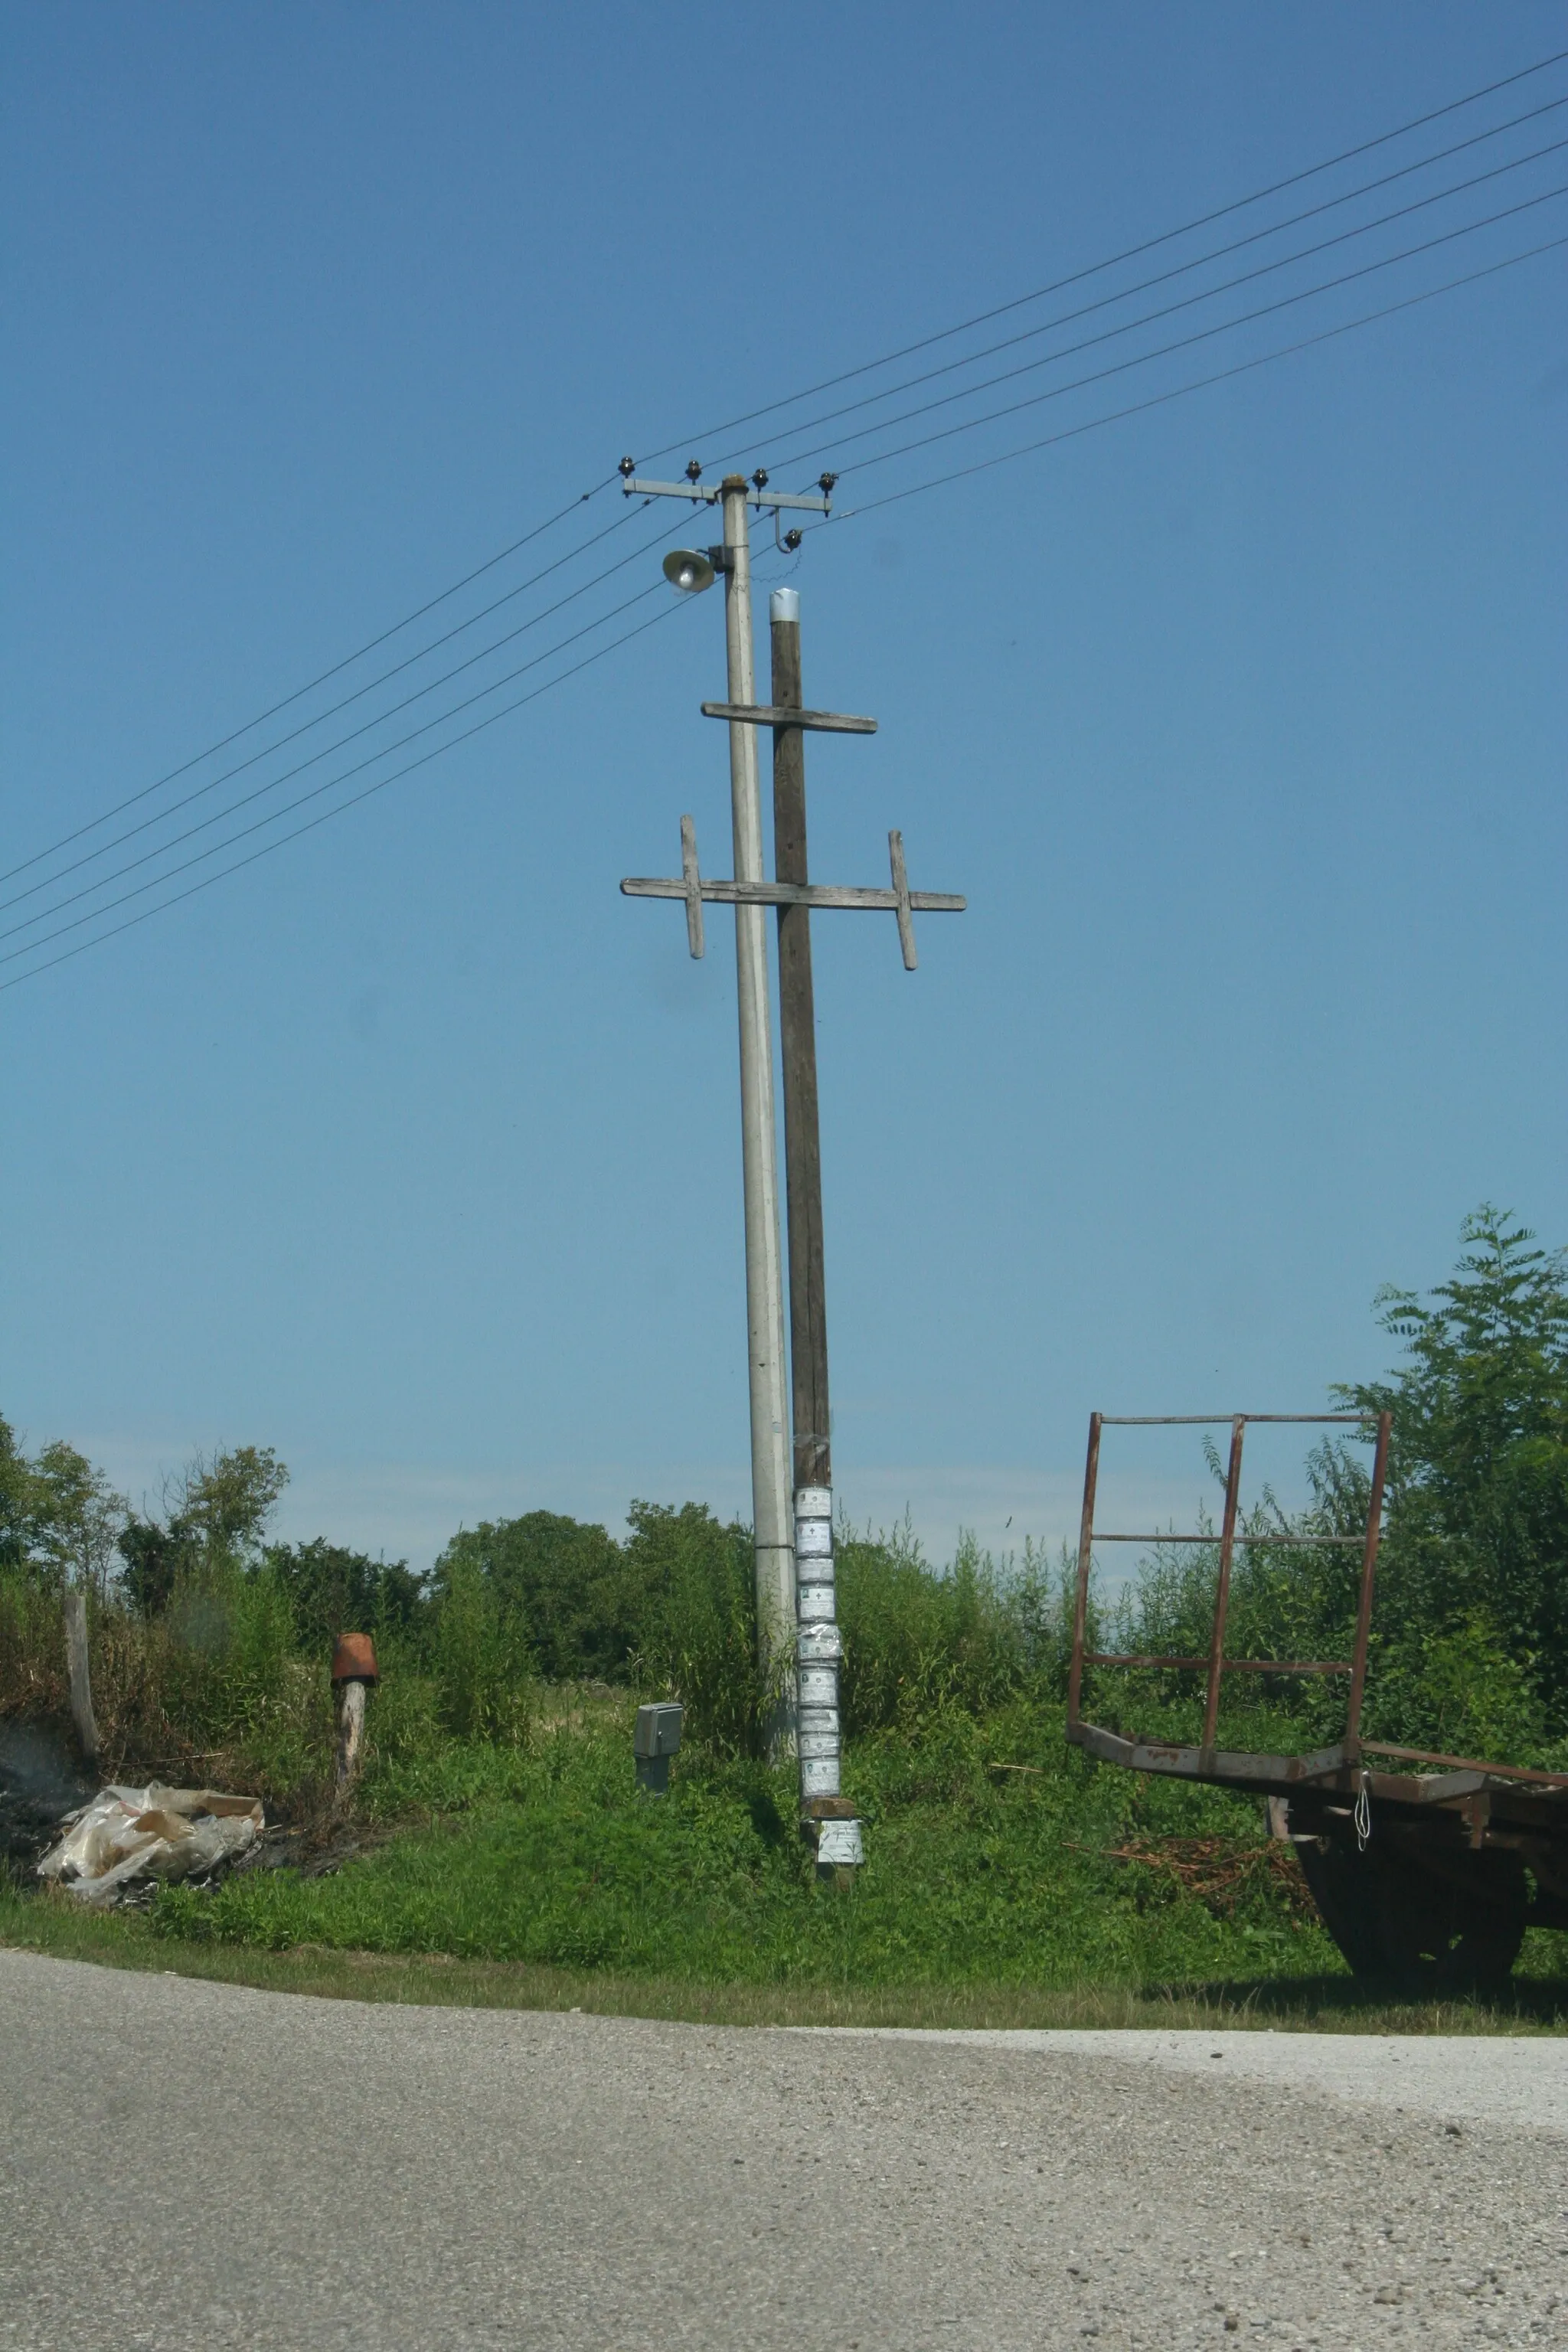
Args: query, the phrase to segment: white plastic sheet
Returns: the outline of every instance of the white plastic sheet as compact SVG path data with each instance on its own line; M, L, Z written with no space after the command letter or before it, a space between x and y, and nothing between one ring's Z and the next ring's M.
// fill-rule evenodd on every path
M68 1819L66 1833L37 1864L38 1875L59 1883L78 1898L91 1904L111 1904L130 1884L149 1878L167 1882L205 1874L237 1858L254 1843L265 1825L263 1808L258 1800L210 1790L176 1790L153 1782L142 1790L110 1785Z

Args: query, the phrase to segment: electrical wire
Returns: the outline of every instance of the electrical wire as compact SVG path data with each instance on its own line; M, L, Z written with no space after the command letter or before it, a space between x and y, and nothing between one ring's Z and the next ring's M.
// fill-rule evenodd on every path
M1030 450L1076 436L1079 433L1098 428L1100 425L1118 420L1124 416L1138 413L1210 384L1247 372L1254 367L1333 338L1356 327L1371 323L1376 319L1387 316L1434 297L1437 293L1452 290L1458 286L1475 282L1478 278L1495 274L1499 269L1513 266L1517 260L1530 257L1566 240L1558 239L1531 249L1526 255L1510 257L1502 262L1488 266L1479 270L1468 273L1436 289L1427 289L1392 304L1382 306L1375 311L1353 321L1344 322L1308 338L1301 339L1271 353L1243 362L1233 368L1216 372L1193 383L1170 389L1148 401L1131 404L1107 416L1089 421L1085 424L1031 444L1016 452L1005 454L1003 457L984 461L976 467L959 469L960 473L983 470L989 465L1008 461L1009 457L1028 454ZM390 755L405 742L415 740L418 734L429 731L431 728L441 725L475 701L482 699L488 694L498 690L513 677L522 673L519 670L513 672L448 711L439 714L422 728L374 753L354 767L331 779L282 809L270 812L255 824L199 854L197 857L172 870L175 873L185 870L188 865L201 862L206 856L220 854L250 831L258 830L277 821L321 793L331 790L364 767L374 765L377 760ZM155 888L172 877L168 871L153 877L132 892L125 893L121 898L92 909L55 931L0 956L0 964L34 953L41 946L79 926L98 919L117 906L150 888ZM102 877L98 883L32 918L27 919L21 924L0 932L0 940L15 937L21 930L31 928L33 924L61 911L77 898L90 895L124 873L133 870L135 866L147 862L146 858L130 862L120 870L120 875ZM585 625L584 630L574 634L580 635L613 618L648 593L654 593L651 586L606 614ZM883 504L896 502L899 499L916 494L921 488L940 486L936 480L928 485L917 486L908 490L893 493L888 499L870 501L864 507L851 510L851 513L868 511ZM527 665L522 666L524 669L537 666L539 662L552 658L563 646L556 646ZM934 439L949 437L949 434L924 436L921 441L909 446L912 447L928 446ZM1306 298L1312 292L1325 289L1317 288L1287 299L1290 303ZM150 856L163 856L178 843L164 844ZM1206 336L1223 331L1223 325L1247 323L1243 321L1223 322L1222 327L1205 331ZM1429 241L1429 245L1418 250L1429 249L1430 243L1445 242L1464 231L1453 231L1446 239ZM1496 217L1508 217L1517 211L1531 208L1527 205L1508 209L1509 213ZM1548 191L1547 194L1568 193L1568 183L1563 189ZM888 457L909 453L906 449L884 454ZM1283 303L1268 306L1270 311L1288 306ZM956 474L939 478L940 482L959 478ZM1383 263L1372 267L1388 266L1386 261L1405 257L1390 257ZM949 428L950 433L971 428L965 426ZM1544 195L1530 201L1535 204L1548 199ZM879 457L866 462L870 463L882 463L882 458ZM205 827L191 828L192 834ZM1188 338L1187 342L1203 339ZM1363 271L1353 274L1359 276L1368 274ZM1131 365L1139 362L1131 362L1122 364ZM838 520L847 520L848 516L841 516ZM1015 405L1028 405L1036 404L1030 403ZM649 551L645 548L638 553ZM189 834L180 839L190 838ZM569 638L563 644L574 641Z
M1354 201L1531 121L1568 106L1566 95L1417 161L1275 223L1110 293L971 352L810 418L780 429L787 437L809 432L932 382L980 364L984 360L1011 350L1178 278ZM1418 203L1384 215L1344 233L1345 237L1364 234L1415 210L1480 184L1484 180L1521 167L1568 142L1557 142L1497 167L1494 171L1458 183L1420 199ZM1320 244L1264 266L1266 269L1279 268L1326 247ZM752 454L754 444L714 463L726 467ZM804 462L799 452L794 456L773 458L774 465ZM1227 289L1219 286L1190 299L1195 301ZM1247 281L1245 275L1226 282L1230 287ZM1158 317L1168 313L1156 311L1148 316ZM962 391L951 397L963 397ZM1049 364L1044 359L1035 364ZM977 384L969 390L984 389Z
M412 612L226 736L19 864L0 873L0 885L82 837L226 748L418 620L587 503L619 478L613 475L602 480Z
M234 845L317 800L377 762L460 714L492 693L545 662L585 635L657 593L661 583L652 583L610 611L576 631L484 689L452 707L391 744L383 747L338 774L313 787L279 809L273 810L176 866L149 878L114 899L107 901L35 940L0 955L0 964L11 962L31 954L53 940L100 919L105 914L171 879L210 857L221 855ZM466 739L468 734L479 731L477 725L412 763L415 767L424 763L425 759ZM30 928L32 922L46 919L39 916L0 934L0 940L14 937L18 930ZM368 792L353 797L344 806L354 804L353 801L368 796ZM71 901L68 900L47 913L60 912ZM121 877L112 875L98 887L106 887L108 882ZM515 703L505 707L510 709L521 706ZM488 718L479 725L488 725L491 719ZM524 696L521 701L531 699L532 696ZM129 865L122 872L133 870Z
M1445 105L1403 123L1396 128L1187 222L1153 238L1124 249L1124 251L1036 290L728 422L726 425L710 428L710 435L733 429L764 415L775 414L817 394L860 377L1168 244L1196 230L1250 207L1292 186L1300 184L1343 163L1399 140L1429 124L1453 115L1504 89L1512 88L1568 58L1568 49L1552 55ZM199 765L203 760L216 755L362 658L574 513L614 482L616 476L595 485L408 614L226 736L210 744L202 751L8 869L0 870L0 886L46 860L166 786ZM1425 167L1459 151L1459 149L1493 137L1533 117L1534 114L1551 110L1549 105L1512 119L1476 136L1404 168L1405 173ZM869 395L866 403L851 404L851 406L873 404L879 400L896 396L900 390L912 388L914 384L948 371L932 371L902 385L887 387L882 394ZM1145 289L1124 289L1121 295L1105 298L1106 301L1128 299L1136 290L1144 290L1166 275L1180 275L1184 270L1201 266L1201 260L1180 266L1179 268L1145 282ZM346 698L310 724L322 723L346 704L347 701L363 697L363 693L373 690L375 683L385 681L373 681L372 686L360 690L360 696ZM1348 196L1330 200L1333 205L1352 200L1355 194L1365 194L1386 180L1403 175L1396 173L1352 192ZM950 363L953 369L975 363L988 352L970 354L968 359ZM1279 233L1292 223L1276 224L1274 228L1255 233L1258 237ZM458 632L451 632L423 650L425 653ZM409 657L399 668L409 667L423 656L416 654ZM174 814L176 809L187 803L184 800L163 813L164 815ZM810 423L795 428L784 428L792 432L816 429ZM686 445L671 443L654 456L668 454L668 449ZM536 582L526 583L511 593L514 596ZM1033 334L1049 331L1049 325L1030 331ZM240 765L255 764L255 759L267 756L265 752ZM990 347L993 352L1006 347L1005 343ZM830 417L847 411L830 412ZM1253 242L1255 238L1239 240L1238 243ZM1309 208L1310 213L1328 206ZM1221 254L1235 247L1219 248ZM475 623L485 614L472 616ZM1068 313L1068 319L1082 313ZM1209 259L1219 258L1219 255L1210 255ZM231 777L239 768L227 772ZM294 738L291 736L281 739L283 742ZM495 609L494 605L485 608L486 612ZM214 779L214 783L229 779ZM76 870L74 866L63 871ZM696 438L709 437L706 434ZM1307 213L1297 218L1309 216Z
M644 464L730 432L934 346L1161 247L1405 136L1568 60L1566 48L1358 144L1101 260L887 353L681 440L668 443L641 460Z
M578 548L572 551L514 588L426 646L419 649L365 684L289 733L259 750L218 776L211 779L190 793L125 831L110 841L100 845L48 877L30 886L28 889L14 895L10 899L0 900L0 911L4 911L38 892L52 887L55 883L100 857L109 855L112 850L136 835L165 822L168 818L272 754L290 742L310 732L331 718L415 665L445 644L462 635L489 614L575 559L578 555L624 526L633 516L628 511ZM1410 205L1382 215L1371 222L1361 224L1333 238L1321 241L1319 245L1301 249L1263 265L1257 270L1242 274L1216 287L1206 289L1177 304L1173 304L1133 320L1125 321L1100 336L1087 339L1063 352L1054 353L1037 361L1026 363L1025 367L1005 372L978 383L967 386L937 401L921 405L898 416L879 420L878 425L863 428L855 435L841 437L838 441L823 446L837 450L846 446L849 441L866 438L879 431L890 428L941 407L984 391L1037 367L1052 364L1096 343L1114 338L1201 301L1213 299L1257 278L1289 266L1347 239L1366 234L1412 212L1444 200L1492 178L1521 168L1548 153L1557 152L1568 142L1559 141L1521 158L1515 158L1486 173L1475 175L1470 179L1432 193ZM1110 302L1130 299L1136 293L1146 290L1152 286L1189 272L1193 268L1218 257L1222 254L1256 242L1261 237L1279 233L1285 228L1297 224L1292 221L1275 225L1273 228L1257 232L1229 247L1220 249L1220 253L1201 257L1193 261L1180 265L1173 270L1159 274L1156 278L1144 281L1138 287L1125 289L1119 295L1104 298L1100 301L1029 331L1025 335L1007 339L1005 343L989 347L987 352L970 355L966 360L950 363L942 369L929 372L925 377L912 379L915 383L952 373L955 369L973 364L994 351L1014 346L1019 342L1034 339L1039 335L1068 322L1073 319L1104 308ZM1445 159L1460 149L1470 147L1498 134L1500 131L1515 127L1523 121L1534 119L1568 102L1568 98L1551 101L1543 107L1531 110L1531 114L1514 118L1511 122L1475 135L1469 140L1460 142L1438 155L1421 159L1416 163L1401 168L1399 172L1385 175L1382 181L1371 184L1374 186L1387 184L1394 179L1408 176L1411 172L1428 167L1434 162ZM892 396L897 390L912 388L912 385L894 387L868 400L850 404L847 408L809 421L795 430L806 431L823 423L833 421L837 415L854 412L882 399ZM1335 207L1368 191L1363 188L1327 201L1323 205L1310 208L1310 214L1318 214ZM510 641L510 636L521 634L520 630L509 633L508 637L497 640L458 668L471 667L473 662L484 658L487 654L495 650L500 644ZM522 625L523 629L534 626L561 608L561 604L573 600L568 597L549 607L542 613ZM458 671L449 671L420 692L434 690L435 687L448 681ZM353 738L344 738L315 756L325 757ZM274 784L263 787L263 791L276 788L276 784L287 781L300 770L289 771L283 778L275 780ZM607 575L602 572L582 589L573 592L574 595L582 593ZM805 457L822 454L821 450L798 453L794 462L804 462ZM390 717L405 705L396 705L392 710L383 713L380 717ZM369 722L372 726L381 722L378 719ZM1303 218L1310 215L1303 215L1296 217ZM180 839L190 837L183 835Z
M683 598L664 605L658 612L547 681L385 777L288 833L154 906L28 970L0 982L0 992L5 992L135 927L322 825L550 691L637 636L674 616L690 601Z
M1234 378L1277 360L1331 340L1381 319L1416 306L1439 295L1497 274L1523 261L1568 243L1568 236L1548 240L1518 255L1507 257L1500 261L1464 274L1436 288L1424 289L1417 293L1384 306L1353 320L1341 322L1309 337L1300 339L1271 352L1255 356L1230 368L1215 372L1181 386L1169 388L1145 401L1129 404L1125 407L1050 436L1045 436L1017 448L978 462L974 465L952 470L946 474L891 493L841 514L832 520L838 521L851 520L856 514L863 514L944 485L952 480L962 478L977 472L989 469L998 465L1015 461L1039 449L1076 437L1104 425L1162 405L1214 383ZM303 795L282 809L272 811L251 825L216 844L174 868L159 874L117 899L97 907L57 929L0 956L0 964L36 954L39 949L52 943L54 940L68 935L71 930L98 920L120 905L124 904L147 890L157 888L178 874L213 856L218 856L251 833L276 822L340 784L367 767L374 765L378 760L389 756L405 743L414 740L435 727L441 725L508 683L516 677L551 658L566 646L657 590L657 583L650 583L649 587L639 592L624 604L585 625L584 628L514 671L448 710L440 714L419 729L371 754L363 761ZM395 772L399 775L408 772L410 769L423 765L445 750L452 748L483 727L536 697L537 693L546 689L539 688L532 694L521 698L500 711L489 714L474 728L466 730L445 744L437 746L404 769ZM382 782L391 782L395 779L390 777L382 780L340 805L345 808L356 804L360 799L367 797L379 789ZM310 830L335 811L327 811L320 817L279 838L279 842L267 846L281 845L282 841L295 838L297 832ZM129 928L128 924L113 927L110 931L95 935L94 940L81 943L80 948L67 952L74 954L97 942L98 939L116 936L121 929ZM235 866L220 869L225 874L236 870L241 866L253 862L256 856L266 853L265 848L236 862ZM30 928L33 921L44 919L44 915L31 919L8 931L0 934L0 938L14 937L17 930ZM929 436L910 446L925 446L932 440L949 437L952 432L968 428L955 427L943 434ZM23 978L31 976L31 971L53 968L54 963L68 959L62 956L30 968L28 972L16 977ZM599 649L590 659L597 659L599 655L614 649L614 646L626 641L624 637L614 641L611 646ZM1533 204L1546 200L1548 195L1568 192L1566 188L1547 192L1545 195L1531 200ZM1529 205L1509 208L1509 213L1496 217L1510 217L1512 213L1530 208ZM179 899L191 894L186 891L167 901L160 901L160 905L178 903ZM1428 246L1418 250L1429 249L1430 244L1450 241L1451 236L1464 232L1451 232L1449 237L1430 241ZM115 876L101 877L94 888L105 887ZM68 900L52 909L45 910L46 914L62 911L65 905L72 902ZM0 992L7 986L16 984L14 981L9 982L0 982ZM888 457L909 453L905 451L884 453ZM1269 306L1270 310L1287 306L1282 303ZM1037 404L1032 402L1015 404L1020 406ZM1211 334L1221 330L1213 329L1205 331ZM212 880L222 877L215 875L205 879ZM1204 338L1186 338L1188 342ZM1306 298L1297 296L1289 299L1294 300ZM1358 276L1369 274L1362 271L1352 275ZM627 636L641 633L634 631L627 633ZM149 913L159 911L156 908L145 911ZM882 462L879 457L867 463ZM132 921L141 921L144 917L137 917ZM815 528L827 528L826 522ZM164 845L165 850L177 845ZM89 890L78 896L92 895ZM579 663L574 668L586 666ZM132 870L129 866L121 871ZM575 674L573 670L563 675ZM195 887L206 887L205 883ZM1011 410L1000 413L1015 413Z
M312 800L422 736L552 658L553 655L615 618L650 593L656 593L658 583L635 592L634 595L588 623L529 660L388 744L382 745L352 766L281 807L266 813L246 828L198 854L198 858L221 853L222 849L247 834L273 823ZM181 835L132 859L52 905L0 931L0 940L11 939L63 911L68 907L108 887L129 874L169 852L232 814L261 795L253 792ZM124 903L123 898L89 910L63 929L73 929L107 910L110 906ZM0 957L0 963L7 962L44 943L42 938ZM316 762L311 760L263 790L272 790ZM168 877L154 876L124 897L135 896ZM331 749L341 748L354 738L347 737ZM60 935L57 932L43 935L49 938ZM184 866L168 870L184 871Z
M536 627L615 574L637 562L666 535L662 528L654 537L542 610L474 653L439 677L426 683L411 694L377 713L334 741L321 748L290 769L259 785L173 839L157 845L146 853L56 904L63 908L124 872L158 856L244 806L275 790L306 770L379 726L468 670L521 635ZM300 729L216 778L151 818L145 819L114 838L7 899L0 899L0 912L7 911L41 891L52 888L57 883L156 824L160 824L222 783L228 781L300 734L310 731L310 726ZM632 509L621 516L612 530L634 519L640 509ZM27 920L42 920L46 914L58 910L51 907ZM409 665L402 664L384 675L389 677ZM0 931L0 938L12 935L10 931ZM346 703L333 708L346 708ZM601 539L608 532L597 534Z
M939 441L969 432L1192 346L1445 246L1568 194L1566 182L1477 221L1467 223L1436 236L1225 320L1021 400L862 458L852 460L841 470L861 472ZM944 399L910 412L908 416L886 421L888 425L910 420L948 404ZM847 445L840 442L799 454L800 464Z
M726 425L710 428L708 434L692 437L704 439L796 406L804 401L896 363L907 358L985 324L994 320L1016 311L1028 305L1166 245L1410 134L1414 131L1479 102L1499 90L1515 86L1568 58L1568 49L1545 58L1518 71L1251 194L1161 234L1160 236L1143 241L1125 249L1121 253L1068 275L1030 292L729 421ZM1233 241L1215 252L1155 275L1139 286L1128 289L976 352L945 364L943 367L931 370L830 412L824 417L780 428L789 438L816 429L822 422L837 421L838 417L896 397L901 393L935 379L979 364L984 358L1053 330L1089 312L1131 298L1248 245L1282 232L1290 226L1416 171L1430 167L1459 151L1481 143L1483 141L1501 134L1565 102L1558 99L1369 183L1345 194L1308 208L1292 218L1250 234L1247 237ZM385 630L304 684L242 726L22 863L0 874L0 885L78 841L199 765L201 761L221 751L393 637L493 569L528 543L563 520L614 483L616 476L601 481ZM1562 245L1566 239L1558 238L1260 356L1218 372L1184 385L1168 389L1153 397L1023 446L1016 450L1001 453L999 456L978 461L978 463L886 495L856 509L841 512L834 520L848 520L852 514L872 511L876 508L934 488L946 482L1031 454L1034 450L1097 428L1099 426L1164 404L1168 401L1184 396L1188 393L1249 371L1433 298L1475 281ZM854 470L865 469L911 454L912 452L955 435L969 432L1043 402L1122 372L1123 370L1173 352L1433 249L1456 238L1490 226L1568 191L1558 187L1519 205L1509 207L1479 222L1469 223L1445 235L1075 382L1075 383L989 412L980 416L853 462ZM64 932L100 919L114 908L148 888L154 888L193 865L204 862L205 858L220 854L250 833L263 829L481 700L585 635L604 625L622 612L629 608L630 604L639 601L638 597L615 607L608 613L602 614L537 656L394 742L387 745L326 782L312 789L310 793L296 799L287 806L271 811L257 822L130 891L109 904L99 907L58 929L0 958L0 963L35 953ZM7 938L110 886L116 880L153 858L162 856L210 824L216 824L267 793L279 788L305 767L314 764L396 714L522 633L524 628L537 625L576 596L585 593L612 572L623 568L621 564L616 564L537 616L505 635L425 688L378 715L283 776L244 795L211 817L142 856L128 863L0 935ZM531 588L539 580L573 560L608 533L599 532L544 570L479 613L395 665L377 678L232 769L226 776L216 779L179 802L19 895L18 898L0 903L0 907L17 904L38 889L46 889L81 866L174 814L189 803L309 731L427 656L498 609L499 605L512 600ZM98 942L99 939L115 936L120 931L148 919L160 910L163 905L172 905L279 845L284 842L327 821L341 810L356 804L392 781L393 776L371 785L356 795L309 821L276 841L250 853L235 863L176 896L132 918L126 923L113 927L112 930L96 935L47 962L14 977L11 980L0 983L0 990L19 984L21 980L33 976L33 971L46 970L68 959ZM1072 351L1088 348L1089 342L1109 340L1109 335L1089 339L1070 350L1053 353L1016 370L1010 370L893 417L886 418L842 438L837 444L823 445L827 449L847 446L850 442L873 437L877 433L896 429L898 425L962 399L978 394L1004 381L1011 380L1012 377L1030 372L1030 368L1050 364L1072 355ZM396 772L398 776L429 762L444 750L452 748L508 713L524 705L578 670L605 656L654 624L650 620L585 657L561 675L562 677L549 681L469 727L447 743L434 747L404 768ZM1324 249L1329 246L1344 241L1343 237L1335 237L1110 331L1114 335L1152 323L1154 320L1171 315L1171 312L1202 301L1276 268L1286 267ZM1363 224L1359 227L1344 233L1345 236L1365 234L1375 227L1386 225L1387 221L1421 208L1421 205L1439 202L1478 184L1479 181L1498 176L1500 172L1515 169L1555 150L1544 147L1536 154L1497 167L1497 170L1448 188L1392 213L1377 222ZM652 453L657 457L687 444L668 443L665 448ZM786 462L804 462L806 457L816 456L819 451L799 453ZM647 551L647 548L637 550L637 554ZM651 590L639 592L639 595L653 593ZM630 517L623 516L621 523Z
M1173 402L1194 392L1236 378L1496 275L1568 245L1567 233L1297 341L1128 405L927 480L883 495L808 527L808 535L991 469Z

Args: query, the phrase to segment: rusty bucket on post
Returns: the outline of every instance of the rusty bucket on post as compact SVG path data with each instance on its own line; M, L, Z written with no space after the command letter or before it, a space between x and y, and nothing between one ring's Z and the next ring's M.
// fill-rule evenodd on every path
M335 1639L331 1664L331 1676L336 1704L338 1735L336 1784L340 1800L346 1794L358 1772L362 1749L367 1690L380 1680L373 1637L363 1633L343 1633Z

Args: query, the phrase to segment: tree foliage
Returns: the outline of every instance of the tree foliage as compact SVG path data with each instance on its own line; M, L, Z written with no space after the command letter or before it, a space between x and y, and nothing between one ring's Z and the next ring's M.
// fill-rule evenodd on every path
M455 1536L437 1560L432 1594L438 1607L460 1563L482 1577L502 1613L524 1624L540 1672L551 1679L623 1679L638 1633L637 1576L606 1528L544 1511L534 1511L515 1518L486 1523Z
M1553 1733L1568 1731L1568 1253L1537 1247L1535 1234L1485 1203L1461 1227L1462 1254L1452 1276L1423 1299L1393 1287L1379 1294L1380 1320L1405 1345L1406 1361L1390 1379L1342 1391L1352 1404L1393 1414L1389 1501L1390 1540L1380 1595L1379 1622L1405 1645L1458 1635L1510 1661L1532 1679Z
M0 1419L0 1563L25 1572L40 1583L62 1589L70 1583L101 1596L115 1571L117 1541L125 1523L126 1507L107 1478L77 1449L63 1441L52 1441L29 1458L8 1423Z
M1404 1345L1405 1360L1385 1380L1339 1388L1340 1403L1392 1417L1389 1474L1375 1590L1365 1727L1371 1734L1409 1745L1522 1764L1549 1761L1568 1735L1568 1261L1504 1213L1485 1203L1464 1222L1456 1271L1427 1296L1386 1287L1374 1302L1382 1328ZM1232 1656L1348 1658L1353 1640L1361 1560L1352 1546L1326 1552L1266 1541L1268 1533L1358 1534L1365 1524L1370 1491L1370 1446L1342 1443L1322 1444L1310 1459L1310 1507L1292 1517L1268 1497L1244 1522L1251 1541L1236 1552L1226 1647ZM1201 1654L1208 1648L1216 1557L1208 1546L1161 1549L1120 1608L1119 1646L1150 1654ZM1343 1720L1343 1686L1327 1681L1290 1700L1317 1738L1336 1738Z

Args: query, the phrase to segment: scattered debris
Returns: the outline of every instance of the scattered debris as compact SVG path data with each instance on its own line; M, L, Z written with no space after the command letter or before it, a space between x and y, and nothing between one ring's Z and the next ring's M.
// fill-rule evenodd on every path
M142 1790L110 1785L66 1820L66 1832L36 1866L39 1876L58 1883L83 1902L107 1906L121 1899L126 1889L143 1882L210 1877L249 1850L265 1826L260 1801L216 1791L171 1789L155 1782Z
M348 1863L358 1860L385 1843L392 1832L386 1824L371 1825L359 1821L346 1821L335 1813L323 1819L314 1817L296 1822L270 1821L258 1839L233 1865L236 1874L289 1869L306 1880L334 1874Z
M1284 1898L1292 1919L1310 1919L1316 1913L1292 1847L1245 1844L1223 1836L1173 1837L1131 1839L1121 1846L1102 1850L1105 1858L1140 1865L1204 1904L1216 1917L1234 1917L1242 1898L1263 1885Z

